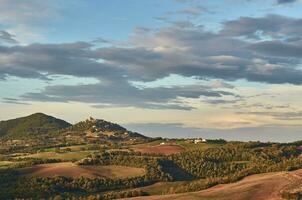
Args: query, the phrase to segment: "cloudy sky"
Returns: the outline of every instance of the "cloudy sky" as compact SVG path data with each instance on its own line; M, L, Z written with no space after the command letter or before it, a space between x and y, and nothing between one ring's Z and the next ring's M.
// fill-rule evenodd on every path
M221 138L233 140L291 141L302 139L302 13L302 1L298 0L163 0L89 0L47 0L0 0L0 120L22 116L37 112L42 112L62 118L70 122L76 122L92 116L120 123L133 130L142 132L151 136L176 137L194 137Z

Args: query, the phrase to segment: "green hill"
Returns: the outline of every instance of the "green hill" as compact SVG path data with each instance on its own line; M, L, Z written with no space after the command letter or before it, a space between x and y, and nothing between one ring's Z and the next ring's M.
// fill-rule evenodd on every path
M96 134L97 135L110 135L117 138L121 139L132 138L132 137L139 138L148 138L145 136L135 132L129 131L125 128L115 123L114 123L100 119L95 119L90 117L90 118L84 121L79 122L67 128L66 131L81 132L86 132L88 131Z
M46 115L42 113L36 113L29 116L19 118L5 121L0 121L0 137L17 138L23 138L31 136L35 136L49 133L53 131L54 131L71 126L72 125L63 120L55 118L51 116Z
M120 126L120 125L107 121L100 119L95 119L91 118L84 121L79 122L70 127L70 130L75 131L84 131L92 128L93 127L97 128L101 131L108 131L123 132L127 131L125 128Z

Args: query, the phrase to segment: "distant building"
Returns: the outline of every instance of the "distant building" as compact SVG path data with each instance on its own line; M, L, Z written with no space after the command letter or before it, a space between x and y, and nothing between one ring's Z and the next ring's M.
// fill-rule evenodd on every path
M201 143L205 143L208 141L205 139L201 138L197 138L195 139L194 140L195 145L196 144Z
M202 142L202 139L194 139L194 143L197 144Z
M98 121L92 117L89 117L89 119L87 119L87 121L94 122Z

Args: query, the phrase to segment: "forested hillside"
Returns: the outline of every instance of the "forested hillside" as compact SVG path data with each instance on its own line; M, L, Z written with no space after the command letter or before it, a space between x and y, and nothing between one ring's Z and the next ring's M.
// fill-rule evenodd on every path
M29 116L19 118L6 121L1 121L0 124L0 135L1 137L20 138L25 138L29 136L40 135L46 134L55 131L59 130L63 128L69 127L71 124L63 120L55 118L56 117L49 116L42 113L36 113Z

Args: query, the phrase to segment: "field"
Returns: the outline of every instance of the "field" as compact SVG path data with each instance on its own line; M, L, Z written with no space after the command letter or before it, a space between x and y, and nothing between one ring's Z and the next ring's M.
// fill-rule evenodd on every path
M178 194L172 195L156 196L144 197L130 198L133 200L167 200L171 199L178 200L239 200L282 200L281 193L286 190L293 190L302 186L302 170L298 170L293 172L280 172L254 175L247 177L242 180L235 183L218 185L208 189L197 192Z
M20 170L23 175L33 177L43 177L64 176L76 178L80 177L95 178L109 178L114 179L119 178L123 178L139 176L145 174L144 169L140 168L127 167L123 166L117 166L113 165L105 166L80 166L70 162L62 162L64 163L59 163L45 164L37 165L30 167L24 168Z
M223 144L219 144L203 143L199 143L195 144L191 143L188 143L182 140L178 141L175 142L175 143L180 146L187 150L191 150L200 149L205 150L211 148L215 148L223 146Z
M172 182L158 182L149 186L141 187L140 190L149 194L150 195L161 195L166 192L169 191L170 188L181 186L181 185L189 183L193 181L174 181Z
M0 161L0 169L1 169L7 168L15 164L14 162L6 161Z
M33 158L50 159L55 159L70 160L78 160L82 159L86 157L94 151L79 151L77 152L68 152L64 153L48 152L44 152L33 154L31 154L24 157L27 157Z
M176 153L179 153L185 150L185 149L178 145L172 145L166 144L168 145L160 145L152 146L140 147L135 150L143 153L156 154L163 154L168 155Z
M196 144L192 143L187 143L186 141L182 140L170 140L168 141L163 139L161 140L157 140L147 143L135 145L129 147L135 151L139 151L139 152L152 154L153 153L169 155L176 153L180 153L180 152L193 150L198 149L207 150L205 149L221 147L224 144L218 144L200 143ZM165 143L166 144L161 144L161 143Z

